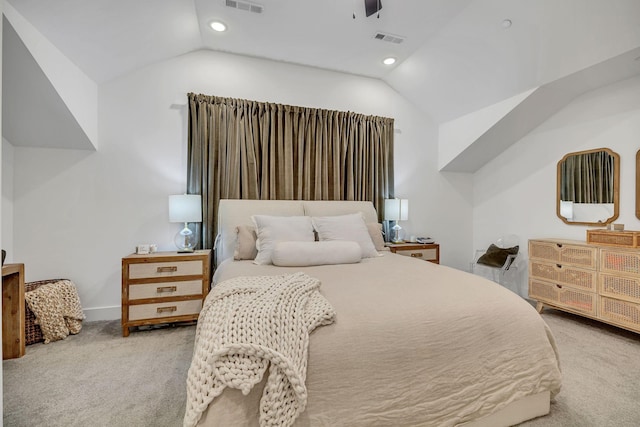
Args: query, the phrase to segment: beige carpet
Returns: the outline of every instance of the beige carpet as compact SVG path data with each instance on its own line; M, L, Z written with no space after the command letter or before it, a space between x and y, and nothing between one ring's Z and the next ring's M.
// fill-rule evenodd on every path
M133 333L127 338L122 338L119 321L86 323L80 334L55 343L28 346L25 358L3 361L4 393L4 426L128 426L181 426L184 411L186 374L191 356L195 326L171 327ZM543 316L555 334L559 348L564 378L563 389L552 406L550 415L522 424L528 427L571 427L640 426L640 335L552 310L546 310Z
M545 309L542 316L553 332L558 346L563 374L563 387L552 405L550 415L524 423L521 426L535 427L640 427L640 335L598 322L554 310Z
M83 426L131 426L181 426L186 398L186 376L192 352L195 326L185 326L130 333L129 337L123 339L119 321L85 323L81 332L62 341L28 346L24 358L3 361L4 426Z

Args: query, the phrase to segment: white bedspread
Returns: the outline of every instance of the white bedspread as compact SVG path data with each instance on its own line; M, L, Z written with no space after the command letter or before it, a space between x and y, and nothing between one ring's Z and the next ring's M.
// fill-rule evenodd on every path
M248 261L225 262L216 270L215 281L246 275L282 274L301 271L322 281L321 291L337 312L336 323L313 331L310 339L307 378L308 401L306 411L297 419L296 426L400 426L419 425L452 426L484 417L519 399L546 391L556 394L561 387L561 375L554 340L547 326L532 306L515 294L497 284L461 271L387 252L383 257L366 259L356 264L294 268L255 265ZM227 389L211 405L201 420L200 425L223 426L252 426L258 424L259 402L264 381L244 397L238 390Z

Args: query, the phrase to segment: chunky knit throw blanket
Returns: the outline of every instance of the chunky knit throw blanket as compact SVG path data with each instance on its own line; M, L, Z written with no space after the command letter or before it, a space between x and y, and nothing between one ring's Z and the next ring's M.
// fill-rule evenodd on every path
M260 403L259 426L290 426L305 409L307 398L306 375L309 335L317 326L331 324L335 319L335 312L330 304L319 292L320 282L301 272L288 275L250 277L246 276L229 279L213 287L200 314L196 334L193 358L188 374L187 385L187 401L184 426L195 426L209 404L227 387L238 389L246 396L254 385L261 381L268 366L269 372Z
M41 329L45 344L66 338L70 334L75 334L79 333L82 327L82 320L85 318L75 284L69 280L61 280L56 282L45 284L31 291L25 292L25 299L27 304L36 317L35 323L39 325Z

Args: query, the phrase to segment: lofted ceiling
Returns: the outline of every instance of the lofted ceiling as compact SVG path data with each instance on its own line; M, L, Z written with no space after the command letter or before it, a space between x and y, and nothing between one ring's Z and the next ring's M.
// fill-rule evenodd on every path
M381 79L414 103L437 123L446 122L522 92L556 80L640 46L640 0L381 0L382 8L378 16L365 17L364 0L258 0L252 3L262 6L262 13L254 13L226 6L223 0L5 0L21 15L98 85L142 67L199 49L210 49L300 64ZM377 31L403 37L404 41L399 44L374 39ZM208 25L213 19L222 21L229 27L225 33L215 33ZM393 55L399 62L391 66L382 65L382 59ZM507 18L513 24L507 28L503 23Z
M307 65L380 78L391 71L380 62L385 56L392 55L402 59L408 57L466 7L471 0L385 0L379 16L364 17L364 0L260 0L249 2L263 6L263 13L254 13L226 6L224 0L69 0L9 0L10 4L92 78L100 83L149 64L191 51L204 48ZM378 30L407 38L402 44L396 44L375 40L374 35ZM223 33L213 32L207 24L214 20L222 20L229 29Z

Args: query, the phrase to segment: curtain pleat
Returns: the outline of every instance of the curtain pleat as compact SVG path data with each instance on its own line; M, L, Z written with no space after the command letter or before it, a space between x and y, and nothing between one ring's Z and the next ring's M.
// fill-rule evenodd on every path
M188 156L187 188L190 194L202 194L203 222L196 228L201 236L201 248L212 248L215 242L217 206L220 199L307 200L361 200L372 201L382 221L382 208L385 198L393 197L393 119L347 112L293 106L189 93Z
M597 151L599 152L584 153L567 157L561 165L561 200L566 201L572 201L576 203L614 203L614 157L605 151Z

